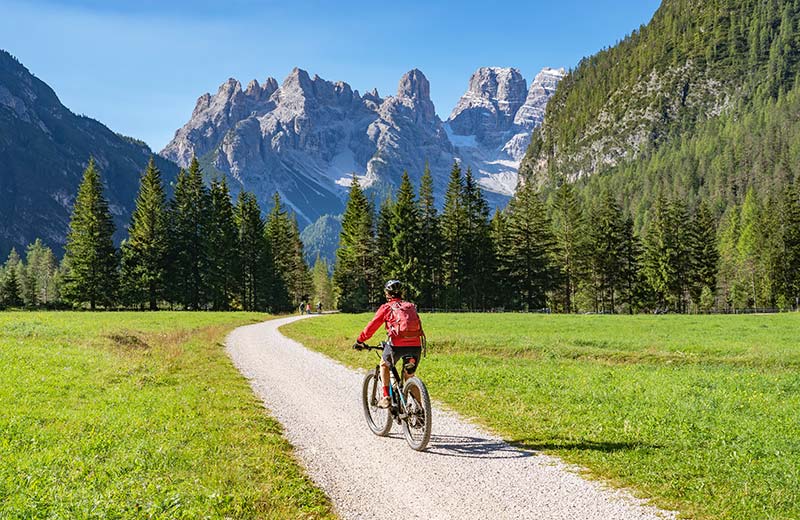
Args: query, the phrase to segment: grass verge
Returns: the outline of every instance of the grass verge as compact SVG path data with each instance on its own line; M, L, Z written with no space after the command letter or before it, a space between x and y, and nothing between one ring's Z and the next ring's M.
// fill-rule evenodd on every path
M688 517L708 519L800 519L800 347L797 342L800 315L740 316L597 316L436 314L423 317L429 340L429 353L419 372L435 398L500 433L509 441L556 455L613 484L629 487L663 507L677 509ZM284 333L350 366L374 367L375 358L348 348L370 315L333 315L283 326Z
M268 318L255 313L0 313L0 518L271 518L334 518L327 497L306 478L297 464L277 422L270 418L223 350L222 341L231 328Z

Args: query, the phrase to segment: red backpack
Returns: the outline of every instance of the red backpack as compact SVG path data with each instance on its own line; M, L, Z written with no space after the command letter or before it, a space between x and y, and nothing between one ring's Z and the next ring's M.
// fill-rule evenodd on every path
M417 312L416 306L412 303L404 301L399 301L391 304L391 309L392 313L389 319L390 333L395 336L401 338L420 338L424 336L420 317Z

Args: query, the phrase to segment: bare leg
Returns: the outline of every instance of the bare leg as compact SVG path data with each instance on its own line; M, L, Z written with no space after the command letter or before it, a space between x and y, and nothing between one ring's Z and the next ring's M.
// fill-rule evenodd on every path
M390 386L390 372L388 364L384 361L381 361L381 379L384 387Z

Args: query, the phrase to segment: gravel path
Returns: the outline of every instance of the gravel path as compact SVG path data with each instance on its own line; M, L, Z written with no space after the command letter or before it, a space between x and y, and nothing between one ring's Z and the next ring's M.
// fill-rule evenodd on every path
M395 424L390 437L382 438L373 435L367 428L361 407L360 395L363 373L346 367L283 336L277 328L302 317L291 317L238 328L226 340L228 353L272 414L285 427L285 433L310 476L331 498L339 515L345 519L403 518L446 519L478 518L493 519L662 519L676 516L647 506L624 491L609 489L596 482L585 480L559 460L539 453L515 448L451 413L434 406L432 442L426 452L415 452L407 446L400 427Z

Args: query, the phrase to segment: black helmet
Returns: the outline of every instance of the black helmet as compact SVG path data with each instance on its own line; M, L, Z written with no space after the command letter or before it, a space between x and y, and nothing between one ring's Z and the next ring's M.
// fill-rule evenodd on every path
M390 280L386 282L384 287L384 291L391 296L395 296L397 297L401 296L403 288L403 284L398 280Z

